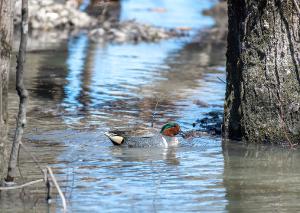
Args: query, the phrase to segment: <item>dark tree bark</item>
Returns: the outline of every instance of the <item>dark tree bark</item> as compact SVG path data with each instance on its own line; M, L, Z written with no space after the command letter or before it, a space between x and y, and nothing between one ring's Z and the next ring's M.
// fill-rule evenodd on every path
M13 18L14 0L0 0L0 179L3 179L7 161L7 149L8 141L7 143L8 120L8 114L7 110L8 106L8 79L10 67L10 60L12 52L12 46L13 24Z
M259 142L281 142L286 141L294 143L300 141L300 76L299 72L300 58L300 27L299 14L297 10L296 4L300 5L300 0L228 0L228 10L229 24L227 58L227 76L226 97L224 111L224 120L223 133L225 138L236 139L244 139L248 141Z

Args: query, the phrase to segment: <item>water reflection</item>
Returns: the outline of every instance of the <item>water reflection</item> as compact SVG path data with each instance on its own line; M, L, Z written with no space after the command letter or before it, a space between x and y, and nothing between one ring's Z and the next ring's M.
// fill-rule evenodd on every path
M292 212L300 208L299 199L299 178L300 167L299 163L300 155L299 151L288 150L275 146L248 145L225 143L223 148L224 158L224 185L226 188L226 197L228 200L228 206L225 208L230 212L251 212L258 211L271 212L275 210L279 212Z
M122 160L123 161L139 161L143 162L148 161L154 161L163 160L170 164L177 165L181 164L179 159L176 155L177 148L173 147L167 148L169 149L161 148L148 149L134 148L124 148L116 146L112 146L111 149L111 154L115 157Z
M68 82L64 88L65 93L65 97L63 101L63 105L69 110L74 110L77 108L81 108L88 104L81 98L89 92L84 90L88 88L88 82L91 80L86 78L88 72L85 66L87 57L87 50L89 47L89 41L87 35L82 34L70 39L68 43L68 56L66 62L68 69L68 74L66 79Z
M176 119L180 117L172 110L168 114L168 110L185 106L190 106L192 103L184 103L178 100L189 100L188 96L196 93L201 88L207 86L207 82L199 83L199 81L207 76L207 79L212 77L216 81L218 76L224 77L224 71L213 70L213 75L209 76L205 74L208 68L217 65L216 61L223 60L223 55L215 55L210 42L203 46L199 46L195 43L184 46L185 42L171 41L167 41L157 44L149 44L145 43L137 45L131 44L118 45L88 44L88 40L84 34L70 40L69 45L69 52L67 62L69 69L69 73L67 78L68 82L64 89L66 97L64 99L64 106L70 111L78 110L88 112L97 119L107 115L111 117L116 116L124 116L128 119L124 123L129 123L137 117L140 117L144 122L149 123L151 119L152 112L157 101L159 101L159 118ZM220 87L219 100L216 100L216 104L220 102L220 109L223 94L224 86L218 82L215 83L215 87ZM159 54L148 54L149 49ZM183 49L177 52L176 50L183 46ZM167 59L164 56L169 55Z

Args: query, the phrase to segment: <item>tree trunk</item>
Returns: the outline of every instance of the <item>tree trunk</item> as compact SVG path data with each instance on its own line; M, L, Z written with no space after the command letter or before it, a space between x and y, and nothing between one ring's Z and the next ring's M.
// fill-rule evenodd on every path
M227 78L226 95L224 111L224 120L223 133L225 138L234 139L243 139L254 142L300 142L300 78L299 74L300 54L300 23L299 19L300 15L297 10L296 6L300 5L300 0L228 0L228 10L229 24L227 58Z
M7 154L7 145L8 145L7 141L8 121L8 114L7 110L8 106L8 79L10 67L10 60L12 52L12 46L13 24L13 18L14 0L0 0L0 179L4 178L4 172L6 172Z

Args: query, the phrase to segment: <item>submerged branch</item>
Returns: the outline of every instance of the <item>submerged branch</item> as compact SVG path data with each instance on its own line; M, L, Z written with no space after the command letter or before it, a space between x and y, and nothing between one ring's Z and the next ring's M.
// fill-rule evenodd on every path
M43 179L39 179L37 180L31 181L21 185L14 186L0 187L0 191L9 190L16 189L20 189L25 187L28 186L38 183L42 182L45 180Z
M51 168L48 166L47 165L47 169L52 180L52 181L54 184L61 198L64 211L65 213L67 210L67 206L65 197L63 193L60 188L59 184L58 184L54 175Z
M21 141L20 144L22 147L30 156L39 168L41 171L43 175L43 179L40 179L33 181L20 185L14 186L0 187L0 191L3 190L10 190L23 188L27 186L35 184L40 182L44 182L47 190L47 200L49 204L51 200L51 189L50 178L56 188L62 201L63 208L64 212L67 212L67 205L65 197L56 179L52 170L49 166L46 166L46 168L43 168L37 159Z

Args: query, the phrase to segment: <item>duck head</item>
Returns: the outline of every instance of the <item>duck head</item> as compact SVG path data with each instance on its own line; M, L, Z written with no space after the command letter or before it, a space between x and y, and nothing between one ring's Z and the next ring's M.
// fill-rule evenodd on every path
M161 134L166 136L173 137L180 133L181 133L181 131L180 127L177 123L173 122L168 122L170 123L165 124L162 128L160 132Z

